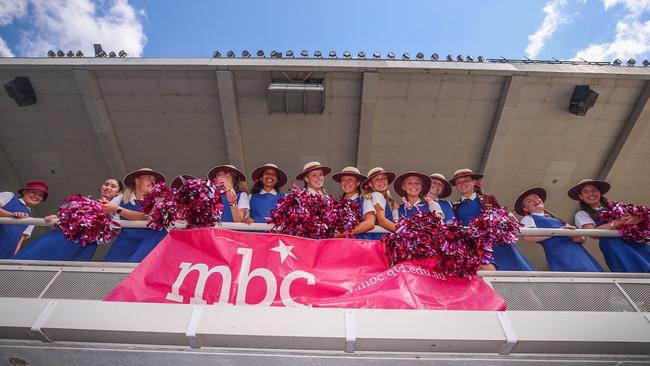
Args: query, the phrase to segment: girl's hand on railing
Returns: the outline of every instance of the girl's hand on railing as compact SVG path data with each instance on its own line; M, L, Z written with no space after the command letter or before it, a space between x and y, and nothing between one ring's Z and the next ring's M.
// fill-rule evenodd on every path
M19 219L28 217L28 214L24 212L13 212L13 218L15 218Z
M50 224L50 223L54 223L58 222L58 217L55 215L47 215L49 216L45 216L44 219L45 223Z

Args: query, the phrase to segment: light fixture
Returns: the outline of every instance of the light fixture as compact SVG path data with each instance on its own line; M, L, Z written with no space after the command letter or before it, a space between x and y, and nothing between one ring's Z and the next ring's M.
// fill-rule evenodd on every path
M62 50L58 50L57 52L57 56L60 57L64 57L65 55L63 51Z
M631 67L633 67L636 63L636 61L632 58L631 58L627 61L627 65Z
M309 54L307 50L301 50L300 54L301 54L302 57L308 57Z
M346 50L346 51L343 52L344 59L345 58L351 58L351 52Z
M361 59L365 59L366 57L366 55L364 51L359 51L357 57L357 58Z
M251 55L249 51L247 50L243 50L242 53L242 57L245 58L250 58Z
M391 51L389 53L388 51L387 57L388 55L388 59L395 59L395 53Z
M102 45L100 44L93 44L95 55L95 57L105 57L106 54L105 53L102 48Z
M16 101L17 105L21 107L32 105L36 103L36 95L32 85L28 77L15 77L14 80L7 82L4 86L8 96Z
M464 57L462 55L458 55L456 59L458 62L464 62Z
M483 56L478 56L478 62L483 63L485 60Z
M449 53L446 57L446 61L451 62L453 61L453 56L450 54Z
M118 54L119 57L124 58L127 56L127 52L123 51L125 50L120 50Z
M644 60L642 64L646 67L649 66L650 66L650 61L646 60Z
M329 50L328 56L331 58L335 58L337 57L336 52L337 51L332 51L334 50L330 51Z
M74 52L71 50L69 50L66 54L67 57L74 57Z
M622 62L620 59L616 58L617 59L613 60L612 64L615 66L619 66L623 63Z
M270 57L273 58L277 58L278 52L276 50L272 50L270 53Z
M410 54L408 52L404 52L402 56L402 60L409 60L410 58Z
M107 53L103 50L101 50L99 54L99 57L103 58L107 57Z
M221 53L217 50L216 49L213 53L212 57L215 58L219 58L221 57Z
M322 52L318 50L317 50L315 51L314 52L314 57L318 58L322 58Z
M230 50L227 53L227 57L230 58L235 58L236 55L235 55L234 51Z
M108 55L110 58L114 58L118 55L113 51L110 51Z
M55 57L56 55L56 54L53 50L49 50L47 53L47 56L51 58Z
M419 60L423 60L424 58L424 54L422 52L418 52L416 55L416 59Z
M431 56L431 60L436 61L440 60L439 59L439 54L435 53L434 52Z
M287 58L294 58L294 54L292 50L287 50L285 54Z
M83 57L84 55L82 51L80 50L78 50L76 54L76 57Z
M267 103L270 113L298 113L302 114L323 113L325 104L324 86L322 82L306 83L288 83L272 82L269 86L267 92Z
M467 61L469 62L473 62L474 60L473 56L470 54L468 54L466 58Z
M263 50L258 50L256 53L257 57L260 58L264 58L265 56L265 54Z
M585 116L587 112L595 103L599 95L598 93L591 89L590 89L589 85L577 85L574 90L570 100L569 112L578 116Z
M380 59L381 57L381 53L377 51L373 52L373 58L376 59Z

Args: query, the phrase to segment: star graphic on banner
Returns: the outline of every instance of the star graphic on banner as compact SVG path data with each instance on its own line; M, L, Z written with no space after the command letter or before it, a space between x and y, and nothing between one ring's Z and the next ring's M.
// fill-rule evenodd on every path
M279 245L270 250L275 251L279 253L281 257L281 264L285 261L288 256L290 256L295 259L297 259L295 255L292 252L293 246L289 246L285 244L282 240L279 240Z

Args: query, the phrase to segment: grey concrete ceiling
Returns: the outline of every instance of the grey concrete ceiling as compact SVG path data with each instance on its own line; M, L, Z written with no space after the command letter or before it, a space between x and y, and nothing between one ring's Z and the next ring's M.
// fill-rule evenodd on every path
M41 215L54 213L62 199L73 193L95 194L100 183L108 176L122 176L127 172L144 166L158 169L170 178L183 172L203 177L211 166L233 162L249 173L257 166L267 162L275 162L293 178L307 161L317 160L336 169L356 164L363 172L376 165L399 172L411 170L449 175L456 169L466 167L485 173L484 190L496 194L502 204L511 207L519 191L535 186L544 187L550 195L546 206L571 222L576 206L565 194L569 187L582 178L603 178L613 183L610 198L650 205L649 163L650 159L649 69L592 65L572 65L353 60L93 59L0 59L0 80L3 84L17 76L28 76L37 92L38 104L21 108L0 90L0 190L13 190L29 179L44 179L51 185L51 199L36 211ZM325 86L325 109L323 114L269 114L267 104L267 87L271 81L286 77L322 78ZM569 99L575 85L588 84L600 94L596 105L582 118L568 113ZM544 268L543 253L538 245L520 244L538 266ZM333 181L328 181L329 192L340 192ZM593 243L589 244L594 254L600 255Z

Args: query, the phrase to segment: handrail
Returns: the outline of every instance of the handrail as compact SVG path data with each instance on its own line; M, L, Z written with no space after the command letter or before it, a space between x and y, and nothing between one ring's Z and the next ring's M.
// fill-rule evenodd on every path
M620 233L616 230L590 229L577 229L573 230L567 229L543 228L522 228L519 236L579 236L602 237L619 237ZM242 231L269 231L273 226L269 224L255 223L252 224L223 222L214 226L216 227ZM43 218L34 218L30 217L21 219L0 217L0 224L34 225L37 226L53 226L54 222L46 223ZM147 228L146 221L140 220L114 220L125 228ZM384 229L377 226L368 233L389 233ZM185 229L185 224L180 222L175 222L175 229Z

